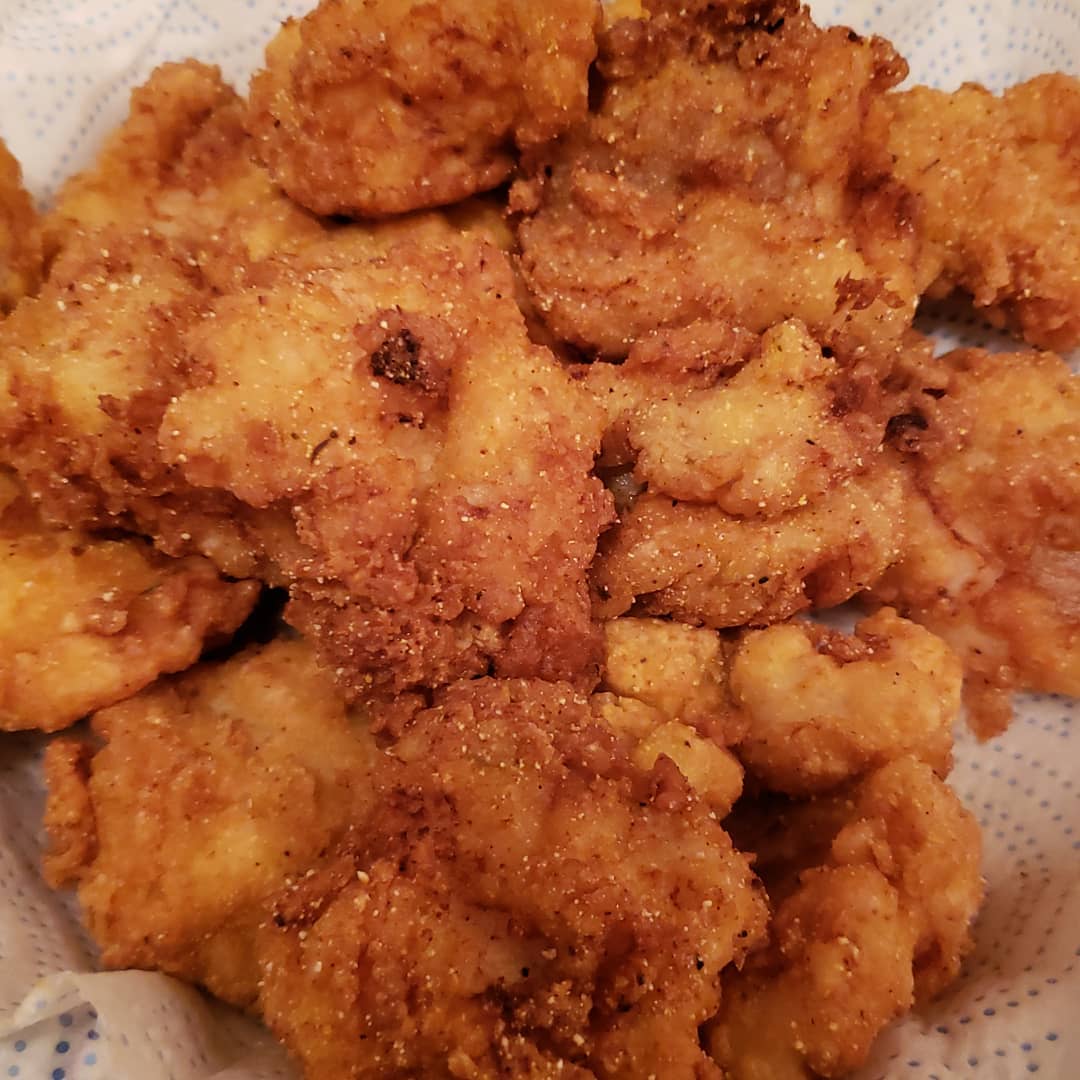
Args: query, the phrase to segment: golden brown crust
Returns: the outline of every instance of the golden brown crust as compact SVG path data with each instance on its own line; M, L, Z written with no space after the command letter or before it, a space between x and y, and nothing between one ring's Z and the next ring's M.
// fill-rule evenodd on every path
M759 934L761 913L745 864L666 758L643 770L628 757L626 740L596 724L587 701L561 685L483 680L451 687L434 710L420 715L392 751L402 770L384 778L382 818L337 870L283 898L282 929L268 928L263 943L263 1005L270 1025L300 1057L309 1076L461 1075L595 1076L710 1075L711 1067L700 1046L697 1026L717 1007L720 969L741 956Z
M764 807L767 829L751 840L759 853L758 866L776 906L769 945L750 959L745 969L726 978L723 1006L707 1037L711 1052L732 1080L749 1080L761 1076L798 1080L808 1076L845 1076L864 1062L873 1041L886 1024L952 982L972 943L970 926L982 898L979 831L975 820L928 767L910 758L898 758L843 793L793 807L786 814Z
M792 315L802 319L822 341L835 346L891 342L910 324L916 298L911 266L916 244L909 197L891 178L880 140L868 124L870 104L905 74L905 66L885 40L860 38L843 28L818 31L804 11L761 14L765 5L671 5L647 21L619 21L601 38L601 91L589 118L537 162L531 178L512 193L512 206L521 211L522 267L539 309L555 334L588 351L619 358L651 330L724 315L758 332Z
M0 518L0 730L36 729L50 732L68 726L93 711L129 698L164 673L180 671L196 662L206 647L225 642L250 613L260 590L259 583L224 581L210 562L197 556L175 561L159 554L141 539L104 539L79 531L44 527L25 503L16 500Z
M526 148L554 139L586 111L587 70L595 54L594 31L600 17L597 0L562 0L537 6L524 0L485 0L436 4L426 0L325 0L301 21L288 21L267 49L266 67L252 78L249 126L273 175L297 202L319 213L377 217L451 203L501 184L514 165L513 143Z
M959 288L972 296L977 307L996 324L1015 329L1033 345L1064 350L1080 343L1080 81L1062 74L1039 76L995 96L978 84L967 84L951 94L923 87L886 97L879 105L890 123L888 143L899 179L921 198L920 228L926 240L920 262L919 289L940 296Z
M1003 730L1011 718L1011 692L1020 688L1080 694L1080 601L1076 589L1080 556L1080 382L1060 359L1048 353L994 354L961 349L931 367L917 366L911 377L911 396L893 440L904 452L905 501L910 522L902 557L873 591L876 598L895 605L945 638L961 656L966 672L965 697L973 727L985 737Z
M40 283L43 266L42 238L39 219L30 197L23 186L21 168L2 140L0 140L0 318L8 313L22 297L35 291Z

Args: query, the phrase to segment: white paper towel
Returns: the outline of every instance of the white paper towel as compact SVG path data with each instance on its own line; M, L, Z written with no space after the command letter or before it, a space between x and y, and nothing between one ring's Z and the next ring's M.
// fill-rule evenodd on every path
M1018 720L1006 736L980 747L961 732L952 784L983 825L988 899L976 929L977 946L963 976L947 997L889 1030L881 1040L864 1077L903 1080L1070 1078L1080 1075L1080 757L1074 702L1048 697L1023 699ZM93 948L80 928L72 900L52 894L40 880L40 738L0 738L0 1080L288 1080L296 1075L278 1048L255 1025L164 976L131 972L95 974ZM241 88L280 19L311 6L300 0L0 0L0 133L23 163L28 184L43 203L67 174L88 162L103 135L126 114L128 91L162 61L193 56L218 64ZM880 0L824 0L813 5L820 22L838 21L887 35L910 61L914 80L948 88L972 78L997 89L1045 70L1080 71L1080 0ZM995 340L974 318L944 314L937 323L946 340L985 345Z

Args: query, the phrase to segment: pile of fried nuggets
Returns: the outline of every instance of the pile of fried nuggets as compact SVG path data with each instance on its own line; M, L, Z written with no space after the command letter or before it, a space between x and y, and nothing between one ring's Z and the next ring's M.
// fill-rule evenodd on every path
M91 713L89 730L48 745L47 878L73 884L105 964L173 973L263 1017L315 1080L370 1077L796 1078L850 1073L883 1027L956 977L982 893L977 826L945 784L960 701L981 736L1004 730L1017 688L1080 694L1080 388L1051 351L934 353L911 325L920 297L967 293L983 316L1043 350L1080 344L1080 85L1048 75L1005 92L895 90L907 67L885 40L817 26L788 0L595 5L594 0L327 0L272 42L246 102L196 61L163 66L133 96L129 118L39 221L6 152L0 160L0 604L0 728L56 731ZM803 617L854 597L867 613L851 634Z

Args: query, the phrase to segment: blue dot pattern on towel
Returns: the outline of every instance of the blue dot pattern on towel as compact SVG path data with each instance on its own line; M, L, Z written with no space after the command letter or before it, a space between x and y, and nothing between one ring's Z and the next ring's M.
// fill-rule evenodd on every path
M863 1075L866 1080L943 1080L958 1077L1072 1076L1080 1051L1075 1015L1080 993L1080 764L1076 748L1076 703L1046 696L1022 701L1021 718L1007 735L981 748L962 738L952 783L983 825L989 898L976 930L977 947L956 987L924 1013L887 1031ZM29 185L43 201L71 171L86 164L102 138L124 115L129 91L161 61L193 55L217 65L241 88L280 19L307 9L310 0L0 0L0 92L7 107L0 112L0 132L24 164ZM840 21L888 36L911 63L913 80L949 89L970 78L996 88L1049 69L1080 73L1080 0L833 0L812 5L820 22ZM123 1014L100 1018L86 1005L59 1007L43 997L27 1027L0 1042L0 1075L25 1080L110 1080L110 1046L129 1049L147 1040L146 1031ZM38 820L16 819L19 867L0 859L0 897L18 897L20 931L38 952L38 978L73 966L80 933L70 911L48 898L36 880ZM147 1075L202 1080L214 1071L192 1035L206 1019L161 995L150 1053L158 1065ZM1009 347L1007 342L961 306L938 305L925 311L923 329L934 331L946 343ZM7 741L17 765L0 762L0 804L33 805L40 744ZM251 1075L259 1080L284 1080L291 1075L275 1058ZM236 1020L217 1014L230 1040Z

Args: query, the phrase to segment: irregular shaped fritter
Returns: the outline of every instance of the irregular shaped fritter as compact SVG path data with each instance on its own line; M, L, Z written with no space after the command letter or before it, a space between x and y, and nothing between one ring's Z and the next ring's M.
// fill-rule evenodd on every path
M592 574L599 612L608 617L628 612L671 616L684 621L718 628L769 625L807 608L835 606L875 583L900 554L905 519L901 482L894 472L873 466L870 471L846 480L809 504L766 519L738 519L714 505L686 502L647 492L621 513L619 524L603 536Z
M1053 354L997 354L962 349L914 372L910 410L899 418L894 441L905 455L909 526L901 559L874 589L874 596L931 628L949 642L962 659L966 671L965 699L974 728L986 737L1005 729L1011 717L1010 692L1023 688L1080 695L1080 380Z
M226 641L250 613L259 591L258 583L224 581L209 561L195 556L176 561L160 555L143 539L105 539L80 531L45 527L10 477L0 471L0 730L36 729L50 732L66 727L95 710L122 701L163 674L181 670L196 662L205 647Z
M520 227L524 275L552 332L586 351L619 358L651 330L725 315L756 331L797 316L827 345L883 344L897 338L911 322L916 299L912 275L916 247L909 193L892 180L882 132L870 124L870 104L905 75L907 67L884 39L862 39L843 27L820 31L794 3L686 4L665 1L649 4L651 19L619 21L602 34L593 112L533 165L532 176L513 190L510 205L524 214Z
M20 165L0 139L0 318L10 311L21 297L35 291L40 282L42 270L42 244L39 220L30 197L23 186Z
M864 1062L874 1038L891 1020L945 988L957 976L961 960L971 947L970 925L982 899L979 832L975 820L925 764L902 757L868 776L848 792L792 808L788 813L764 812L767 830L751 841L760 852L758 863L776 905L768 947L751 956L744 971L726 977L721 1013L707 1035L711 1052L731 1080L799 1080L811 1076L840 1077Z
M697 1029L719 1005L719 973L760 937L762 912L745 862L672 764L661 758L650 771L634 765L625 740L596 722L587 700L556 684L482 680L453 686L405 732L392 751L402 768L382 785L380 815L339 867L286 891L260 945L263 964L261 1003L269 1024L299 1056L309 1077L455 1076L627 1077L712 1075Z
M505 258L487 245L461 242L436 248L402 244L385 257L368 257L339 237L295 262L276 265L266 280L222 299L186 340L194 363L209 376L176 398L162 419L161 454L195 485L224 489L251 507L287 506L302 550L281 566L294 591L287 617L314 640L350 689L359 694L374 684L401 690L483 672L492 664L501 675L592 680L598 655L584 575L610 512L607 495L590 473L600 437L600 414L545 350L528 342Z
M962 676L959 660L939 637L885 608L857 625L852 636L808 623L790 623L744 634L731 661L730 690L734 703L746 716L747 734L736 747L740 760L768 789L798 796L824 791L905 754L919 758L943 777L951 767L952 725L959 713Z
M80 244L62 254L42 296L0 326L0 361L8 376L9 397L0 401L0 447L58 517L124 525L148 533L169 553L201 552L232 574L255 574L294 590L288 617L316 642L353 693L430 686L493 668L500 674L591 680L599 657L585 577L611 501L591 472L602 429L600 411L545 350L529 342L505 256L476 237L457 237L444 225L419 223L386 239L365 230L339 230L291 255L265 261L220 296L186 247L157 236L113 234L109 247L88 255Z
M1031 344L1065 350L1080 345L1080 81L1062 74L1041 75L995 96L979 85L967 84L951 94L924 87L885 97L880 104L889 121L888 147L895 158L895 174L921 198L920 228L926 240L920 259L919 289L940 296L959 288L972 295L976 305L994 323L1017 329Z
M107 966L157 969L205 985L224 1000L249 1006L256 997L259 968L252 950L257 928L271 915L270 899L290 880L299 879L321 863L353 823L364 820L376 800L371 775L378 752L365 724L345 709L328 675L317 668L311 648L300 641L279 641L164 683L93 717L93 732L106 742L98 752L74 739L54 741L46 752L48 850L45 871L53 885L76 881L83 914Z
M773 326L759 338L729 324L711 321L650 335L634 345L624 364L593 363L580 377L608 414L604 464L609 468L632 463L635 487L681 500L712 505L737 517L767 517L804 505L839 482L867 467L881 443L887 417L874 373L842 366L827 348L824 352L800 323L792 321Z
M477 0L439 4L424 0L325 0L300 21L289 20L267 49L265 68L252 79L249 124L272 174L295 200L318 213L381 216L450 203L501 184L514 165L513 143L528 149L554 139L587 111L587 71L596 51L594 33L600 17L597 0L562 0L538 6L525 0Z
M46 220L47 243L51 252L68 246L82 233L120 226L133 235L147 227L164 236L185 242L202 270L227 282L244 268L246 258L258 258L301 243L322 232L322 225L290 201L252 157L253 140L244 127L246 104L222 81L220 69L191 60L158 66L145 84L132 91L129 116L108 138L92 167L67 180Z

